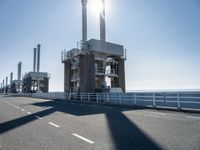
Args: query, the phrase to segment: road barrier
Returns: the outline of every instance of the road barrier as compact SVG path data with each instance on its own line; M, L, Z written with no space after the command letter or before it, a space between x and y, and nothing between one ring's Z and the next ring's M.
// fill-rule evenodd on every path
M162 108L186 109L191 109L200 110L200 92L198 91L191 91L187 92L187 91L182 92L178 91L180 92L144 92L122 93L70 93L69 94L60 92L42 93L12 93L8 95L17 96L25 96L37 98L54 99L73 101L86 102L96 103L113 104L120 105L133 106L137 105L138 106L142 106Z

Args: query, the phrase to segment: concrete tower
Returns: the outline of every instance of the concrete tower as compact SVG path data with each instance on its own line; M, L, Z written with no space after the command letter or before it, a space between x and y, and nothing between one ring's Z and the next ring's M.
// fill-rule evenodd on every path
M125 58L124 49L122 45L112 43L106 41L106 31L105 0L101 0L103 4L103 8L100 14L100 40L94 39L87 40L87 0L81 0L82 4L82 43L83 43L81 47L74 48L68 51L69 52L63 51L62 54L62 61L64 64L64 92L69 93L79 93L79 92L83 93L104 92L108 92L112 89L116 88L121 89L121 91L125 92L125 75L124 64ZM110 79L109 81L105 79Z

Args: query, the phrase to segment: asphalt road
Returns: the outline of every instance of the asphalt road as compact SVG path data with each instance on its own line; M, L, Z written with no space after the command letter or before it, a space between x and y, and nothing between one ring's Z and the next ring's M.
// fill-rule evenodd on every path
M0 150L81 150L131 150L135 149L140 150L145 149L152 150L156 149L183 150L200 150L200 114L185 113L169 111L161 111L155 110L134 108L134 109L110 106L89 104L81 104L69 102L31 98L0 96Z

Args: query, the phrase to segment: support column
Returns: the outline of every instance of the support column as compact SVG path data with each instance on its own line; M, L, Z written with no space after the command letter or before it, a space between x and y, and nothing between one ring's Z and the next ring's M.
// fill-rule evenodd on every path
M69 62L64 62L64 91L65 93L69 93L70 91L70 72L71 74L70 66L70 62L68 61Z

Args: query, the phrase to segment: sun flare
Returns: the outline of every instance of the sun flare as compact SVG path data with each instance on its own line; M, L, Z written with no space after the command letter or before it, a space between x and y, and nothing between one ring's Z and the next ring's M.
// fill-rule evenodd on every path
M89 0L88 2L88 6L90 10L93 14L97 15L101 14L104 7L102 1L103 0Z

